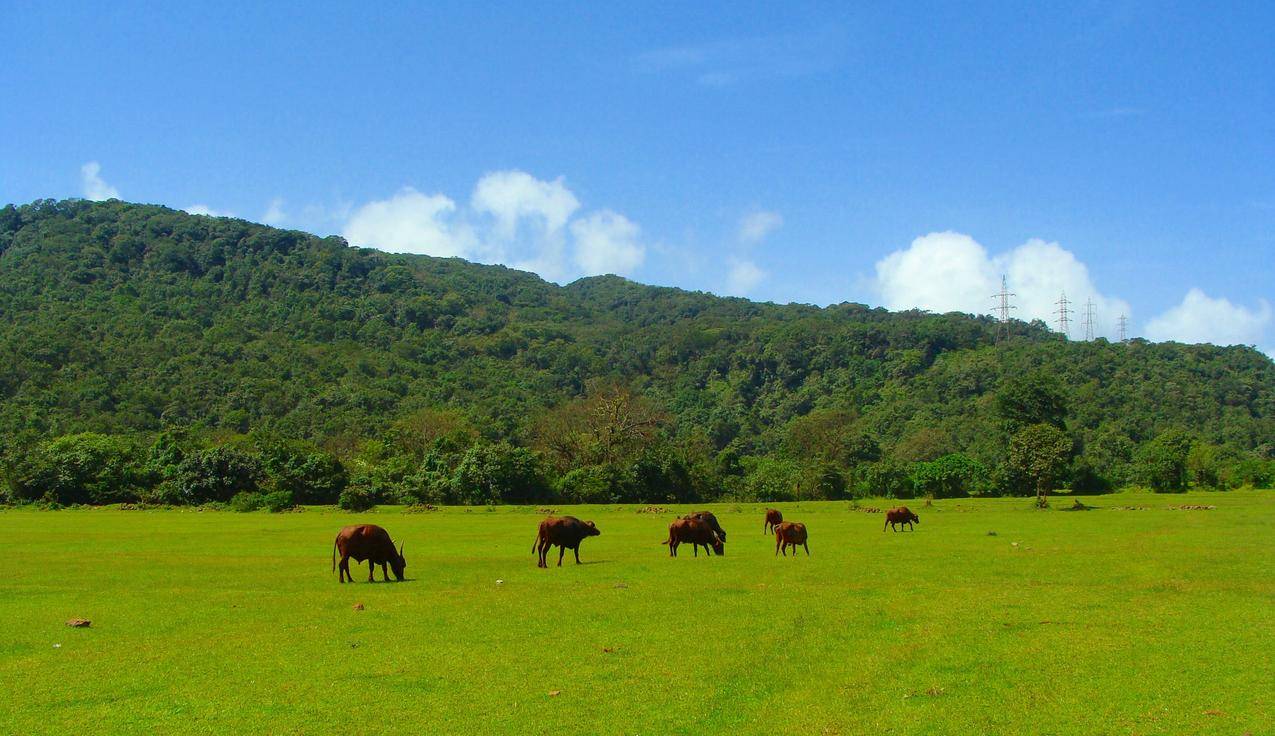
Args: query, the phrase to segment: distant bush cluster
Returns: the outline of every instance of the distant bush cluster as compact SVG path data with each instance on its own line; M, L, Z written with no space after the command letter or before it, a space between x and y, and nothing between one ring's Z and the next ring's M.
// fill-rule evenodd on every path
M542 416L532 446L487 441L452 412L425 412L397 426L385 439L358 442L340 455L310 443L258 432L226 437L200 437L188 432L167 431L150 438L84 433L59 437L4 456L2 493L10 501L58 505L132 503L175 505L223 504L236 511L284 511L300 504L336 504L349 511L363 511L381 503L410 504L677 503L724 500L747 501L825 500L879 496L895 498L1024 495L1065 488L1096 492L1136 483L1164 493L1199 488L1270 487L1275 480L1275 458L1200 441L1182 430L1167 431L1134 450L1131 445L1113 462L1102 446L1080 449L1064 430L1039 416L1011 419L1004 461L990 466L962 452L948 452L929 460L907 461L884 454L870 439L852 432L837 415L809 417L792 428L789 444L773 456L741 456L732 450L715 451L706 443L678 441L662 412L636 394L612 389Z

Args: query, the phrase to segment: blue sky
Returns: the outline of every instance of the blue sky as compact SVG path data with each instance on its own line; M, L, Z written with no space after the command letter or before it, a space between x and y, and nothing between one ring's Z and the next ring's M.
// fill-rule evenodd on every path
M69 5L7 3L0 45L6 88L0 107L0 202L23 202L43 197L108 196L219 213L350 238L353 243L526 266L556 281L612 270L642 281L773 300L985 311L1004 272L1023 316L1045 316L1064 288L1074 301L1094 300L1098 334L1114 335L1117 314L1128 314L1133 335L1275 348L1275 52L1269 39L1275 8L1269 3L1169 7L1147 3L869 5L728 3L636 5L545 3L397 5L372 12L355 4L222 4L186 7L126 3Z

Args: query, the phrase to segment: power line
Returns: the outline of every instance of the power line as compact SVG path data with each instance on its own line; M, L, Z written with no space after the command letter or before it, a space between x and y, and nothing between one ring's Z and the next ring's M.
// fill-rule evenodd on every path
M1068 308L1070 302L1063 291L1059 300L1054 303L1058 306L1057 315L1057 319L1060 331L1064 339L1069 339L1070 316L1075 311Z
M1094 337L1093 309L1094 305L1091 298L1086 301L1084 321L1085 335L1085 341L1092 341Z
M1006 277L1002 275L1001 290L990 298L998 300L992 311L998 316L997 341L1007 338L1009 334L1010 321L1009 312L1017 307L1009 303L1009 297L1016 296L1016 294L1008 291Z

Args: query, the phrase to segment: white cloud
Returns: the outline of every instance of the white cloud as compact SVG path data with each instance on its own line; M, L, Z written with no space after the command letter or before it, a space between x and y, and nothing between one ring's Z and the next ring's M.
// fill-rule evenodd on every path
M393 252L420 253L443 257L467 256L474 250L474 243L468 227L456 217L456 203L442 194L426 195L410 187L405 187L389 199L370 202L357 209L348 220L343 231L344 237L354 245L376 248Z
M214 217L234 217L234 212L216 210L204 204L195 204L184 208L186 212L193 215L198 215Z
M471 198L471 205L476 212L493 215L496 220L498 233L502 238L511 239L515 237L520 220L529 219L548 232L560 231L581 204L564 184L562 176L553 181L544 181L518 170L490 172L479 180Z
M344 223L343 234L352 244L399 252L410 252L441 256L457 256L478 262L501 263L562 283L584 275L613 274L630 275L644 263L646 252L639 226L618 212L600 209L580 216L581 203L560 178L544 181L518 169L487 173L478 180L466 206L443 194L427 195L407 186L389 199L371 202L355 209ZM282 217L282 203L277 200L270 207Z
M1149 321L1145 329L1145 337L1155 341L1171 340L1186 343L1212 343L1220 345L1246 344L1253 345L1263 342L1266 330L1272 321L1272 306L1266 301L1259 298L1257 309L1251 309L1235 304L1224 298L1211 298L1198 288L1191 288L1181 303Z
M288 217L284 209L284 202L282 198L276 197L270 201L266 210L261 217L261 222L270 225L280 225L286 221Z
M81 166L81 180L84 197L89 200L98 201L121 198L118 190L104 181L100 175L101 167L98 161L91 161Z
M731 257L728 261L729 266L725 290L727 294L734 296L747 296L768 274L750 260Z
M738 229L738 238L743 244L751 245L759 243L771 233L780 228L783 223L783 218L778 212L759 210L746 214L740 221Z
M585 276L611 273L622 275L630 275L644 262L645 248L639 241L640 228L621 214L608 210L602 210L572 222L570 228L574 243L574 260Z
M1015 295L1010 302L1018 308L1011 315L1022 320L1040 319L1057 328L1056 314L1058 297L1065 292L1074 310L1070 335L1074 338L1084 337L1083 316L1086 301L1093 300L1096 336L1115 337L1118 316L1132 314L1128 302L1102 294L1093 283L1086 266L1071 253L1056 243L1033 239L1006 253L991 256L983 246L967 235L948 231L916 238L907 249L896 251L877 262L875 287L886 307L893 309L920 308L938 312L990 313L993 306L991 295L1000 289L1000 275L1006 275L1010 289Z

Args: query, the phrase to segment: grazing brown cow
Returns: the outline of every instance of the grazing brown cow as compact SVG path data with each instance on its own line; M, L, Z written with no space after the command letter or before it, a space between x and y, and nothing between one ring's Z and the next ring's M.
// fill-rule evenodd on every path
M775 526L783 522L783 516L779 510L767 508L765 512L764 533L772 532Z
M334 541L333 568L337 570L336 554L340 553L340 582L353 581L349 568L350 557L359 562L366 560L369 564L369 582L374 582L374 567L380 564L385 581L390 580L386 565L392 570L399 581L404 581L404 570L406 565L401 546L396 549L387 531L379 526L367 524L343 527Z
M885 525L882 530L884 531L886 526L891 528L895 531L899 531L895 525L900 524L906 525L911 530L914 523L919 523L919 517L904 505L887 511L885 515Z
M713 531L717 533L723 543L726 541L727 536L725 531L723 530L714 514L707 511L698 511L688 514L685 518L696 518L708 524Z
M684 543L692 543L695 556L698 556L698 547L702 545L706 548L706 553L711 555L713 551L720 555L724 555L724 542L715 530L704 520L692 515L675 520L669 527L669 537L663 544L668 545L670 556L676 557L678 546Z
M790 546L795 550L798 545L802 546L809 557L809 550L807 542L808 536L805 524L794 522L781 522L774 527L776 536L776 557L782 552L786 557L786 549Z
M550 516L543 520L539 527L536 539L533 543L532 551L538 553L538 567L547 568L547 554L553 544L560 547L558 566L562 565L563 556L568 548L573 550L577 564L581 564L578 551L581 541L587 537L601 535L593 521L582 521L572 516L556 517Z

